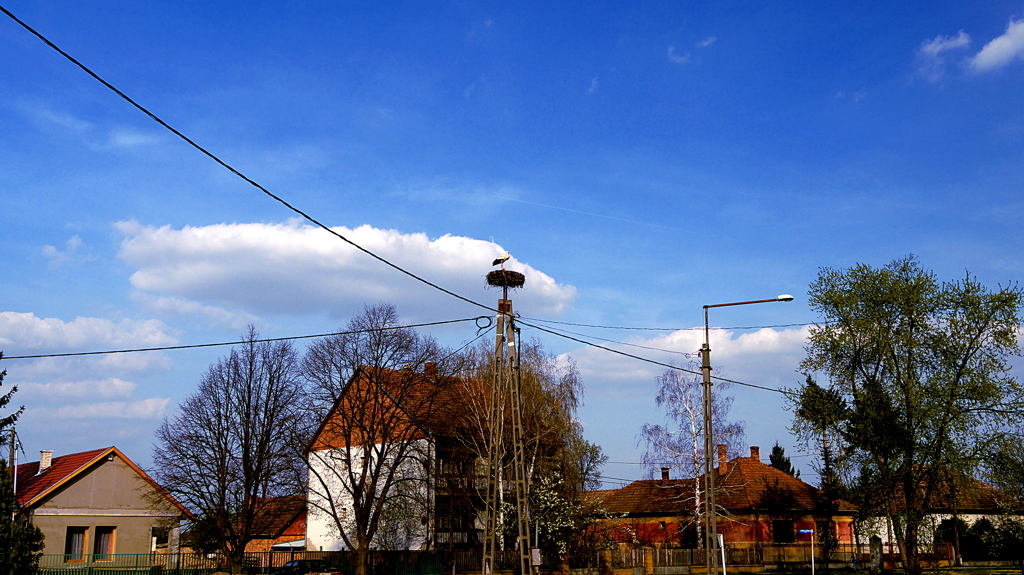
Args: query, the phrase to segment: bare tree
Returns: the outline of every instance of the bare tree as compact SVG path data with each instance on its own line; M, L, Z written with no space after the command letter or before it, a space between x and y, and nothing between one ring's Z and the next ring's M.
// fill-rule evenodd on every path
M659 391L656 401L657 406L665 411L665 424L645 424L641 430L641 437L648 447L641 459L650 474L662 467L681 469L684 475L694 478L692 499L694 525L700 526L705 513L702 493L703 483L698 479L703 476L704 446L704 419L702 382L699 375L692 376L676 369L668 369L658 377ZM734 398L725 394L731 385L727 382L715 383L712 396L712 416L715 444L725 444L729 453L735 454L741 446L745 436L742 422L728 422L727 417ZM691 365L691 371L696 372L697 365Z
M287 438L288 433L298 425L301 413L301 390L297 372L297 358L289 342L258 342L258 333L250 326L245 343L209 367L196 392L183 401L174 420L165 420L157 432L157 446L154 454L155 476L164 488L198 516L199 522L205 525L234 573L240 573L246 546L255 534L263 533L270 518L262 511L271 498L294 493L294 487L288 480L299 461Z
M408 548L428 544L431 507L430 481L433 444L431 437L437 428L457 418L451 407L460 403L452 398L460 389L440 373L438 365L439 348L434 341L400 325L395 308L388 303L365 308L364 313L350 321L345 334L319 339L309 349L302 362L302 373L311 384L320 416L320 427L312 431L305 453L307 468L306 484L310 519L309 537L329 548L342 546L357 552L356 575L367 574L370 547Z

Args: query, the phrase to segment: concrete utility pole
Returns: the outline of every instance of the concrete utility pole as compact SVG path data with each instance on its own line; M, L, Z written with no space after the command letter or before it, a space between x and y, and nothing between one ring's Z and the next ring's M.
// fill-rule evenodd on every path
M513 481L517 508L518 524L517 545L520 563L520 573L536 575L536 567L533 563L529 541L528 478L526 472L524 431L522 421L521 382L517 341L518 331L515 324L511 301L508 297L508 289L522 287L525 277L520 273L507 270L503 268L499 271L493 271L487 275L488 284L502 288L503 296L498 302L493 378L490 397L487 469L488 483L482 568L483 575L493 575L498 552L497 539L499 512L498 504L502 487L501 474L505 452L504 445L504 424L506 409L510 412L512 429ZM502 264L510 258L507 253L493 264Z
M717 510L715 494L715 472L713 456L714 449L713 426L712 386L711 373L708 312L709 308L723 307L772 302L788 302L794 299L792 295L785 294L769 299L707 305L703 306L705 323L705 340L701 349L702 364L704 439L704 504L705 508L704 525L704 538L707 575L717 574L719 570L719 555L716 551L719 540L717 525ZM722 553L722 566L724 575L724 547Z

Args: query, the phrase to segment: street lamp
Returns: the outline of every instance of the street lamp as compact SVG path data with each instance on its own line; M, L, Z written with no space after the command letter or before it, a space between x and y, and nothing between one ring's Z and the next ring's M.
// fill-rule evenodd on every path
M704 526L707 575L718 574L718 556L716 552L717 540L717 511L715 497L715 486L713 453L714 447L712 417L711 370L709 336L708 310L712 308L774 302L788 302L794 299L792 295L784 294L772 299L757 300L707 305L703 306L705 319L705 340L701 349L702 362L704 427L705 516Z

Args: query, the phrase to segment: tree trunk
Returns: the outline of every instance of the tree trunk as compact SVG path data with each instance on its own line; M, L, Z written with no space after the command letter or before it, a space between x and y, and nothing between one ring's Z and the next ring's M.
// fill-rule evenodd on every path
M370 571L369 558L370 554L368 546L365 541L359 541L358 547L356 550L356 556L355 575L370 575Z

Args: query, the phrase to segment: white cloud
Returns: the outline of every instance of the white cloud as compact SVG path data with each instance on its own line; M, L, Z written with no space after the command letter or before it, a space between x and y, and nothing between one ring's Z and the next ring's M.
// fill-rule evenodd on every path
M74 235L65 242L66 251L60 251L54 246L48 245L44 245L42 249L44 256L50 259L49 266L51 269L55 269L68 262L75 260L78 251L84 244L79 236Z
M714 44L717 40L716 36L710 36L704 40L697 43L697 46L703 48L709 47Z
M766 328L737 335L726 330L711 330L710 339L715 375L766 387L788 386L798 383L796 373L801 359L809 328L777 330ZM588 388L598 392L615 394L639 386L646 386L666 368L592 347L586 347L567 353L578 361ZM634 355L690 369L699 366L698 352L704 340L703 330L682 330L648 339L631 339L627 343L642 347L597 342L603 346ZM693 354L691 358L684 357L684 353Z
M667 53L668 58L671 62L679 64L684 64L688 62L690 58L690 53L685 53L681 55L676 54L674 45L670 45L668 48Z
M27 382L18 384L19 390L19 399L40 397L54 399L85 398L129 398L137 386L132 382L112 377L100 380L68 381L44 383Z
M232 311L220 307L204 305L198 302L181 297L156 297L144 292L133 293L133 298L148 309L160 314L175 316L197 316L203 318L212 325L229 328L235 331L243 330L247 325L258 323L258 317L242 311Z
M969 62L970 69L976 72L985 72L1004 67L1019 59L1024 59L1024 20L1015 20L1011 19L1004 34L988 42Z
M164 418L170 398L149 398L138 401L127 401L105 402L70 405L57 408L41 408L34 410L33 416L45 419L54 418L61 420L78 419L109 419L158 420Z
M40 104L34 104L24 103L20 105L20 109L34 120L41 126L48 128L55 127L79 135L83 135L93 129L93 124L70 114L62 112L54 111Z
M468 306L391 268L324 231L294 220L280 224L225 224L177 229L168 226L154 228L132 221L115 224L124 237L119 256L139 269L130 276L133 287L144 292L183 299L179 302L194 302L252 313L329 313L348 316L368 304L386 300L396 305L404 317L417 318L465 314ZM480 302L491 302L495 294L486 292L484 279L491 261L505 250L493 242L449 235L431 239L420 233L404 234L394 230L383 230L364 225L355 229L333 228L340 234L381 257L447 289ZM508 266L527 275L526 289L516 295L517 306L534 314L559 314L571 305L576 292L575 287L558 284L553 278L514 258Z
M132 128L123 128L110 131L108 142L108 146L115 148L133 148L151 145L159 142L160 138L154 134L142 132Z
M12 355L11 350L58 350L62 352L93 350L105 347L115 348L132 347L149 347L169 345L175 343L175 338L168 334L163 323L156 320L136 320L124 319L117 322L108 319L83 317L68 322L55 318L38 318L32 313L0 312L0 344Z
M590 85L586 93L592 94L597 92L599 88L599 77L594 77L591 81Z
M937 36L933 39L924 41L916 52L917 62L917 73L928 81L935 82L941 80L945 73L946 63L946 54L951 51L966 48L971 42L971 37L962 30L955 36Z

